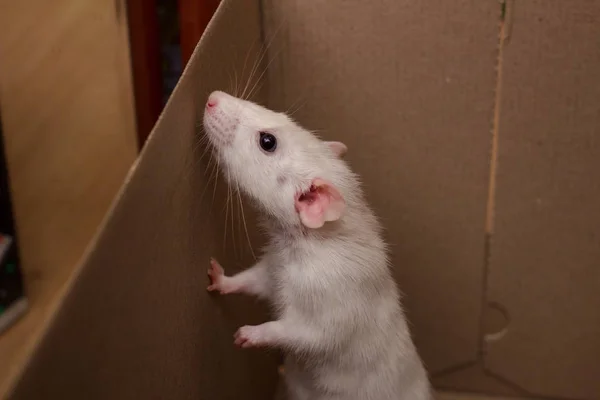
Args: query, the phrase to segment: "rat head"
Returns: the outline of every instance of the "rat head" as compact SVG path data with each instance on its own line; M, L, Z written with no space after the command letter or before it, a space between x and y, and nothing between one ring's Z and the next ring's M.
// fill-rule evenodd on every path
M210 95L206 104L204 116L205 131L216 151L224 174L230 183L254 199L265 212L287 226L303 226L313 229L320 228L327 222L341 219L346 209L348 197L355 190L356 179L341 157L347 150L345 145L339 142L326 142L319 139L313 134L299 126L285 114L272 111L254 103L217 91Z

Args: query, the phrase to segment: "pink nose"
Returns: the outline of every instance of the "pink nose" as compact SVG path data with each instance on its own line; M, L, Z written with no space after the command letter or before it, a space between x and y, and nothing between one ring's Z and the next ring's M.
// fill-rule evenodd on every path
M206 104L206 108L208 109L213 108L217 105L217 101L215 97L214 96L210 96Z

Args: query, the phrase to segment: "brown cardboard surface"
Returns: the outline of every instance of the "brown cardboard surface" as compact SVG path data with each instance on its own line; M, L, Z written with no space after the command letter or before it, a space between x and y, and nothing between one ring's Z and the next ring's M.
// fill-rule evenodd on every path
M516 388L508 382L502 380L485 371L482 360L474 364L441 374L432 377L432 382L434 386L440 390L446 389L456 391L463 391L515 397L526 396L525 392Z
M600 158L600 2L583 0L530 0L515 2L512 12L510 38L505 47L499 140L495 230L492 241L488 299L504 308L509 317L506 334L488 345L485 361L487 369L531 393L555 398L586 399L600 398Z
M500 10L498 2L477 0L381 1L366 3L356 1L340 2L324 1L264 1L266 39L271 41L270 93L271 107L295 111L294 116L303 126L317 131L325 138L345 141L349 147L348 160L363 179L369 199L383 222L393 253L393 261L417 344L430 371L437 371L475 360L478 355L483 273L485 205L487 197L498 29Z
M112 202L137 155L135 116L132 94L127 21L123 14L120 19L112 2L82 2L75 0L58 0L50 2L27 3L23 2L1 3L0 10L0 107L5 155L8 168L23 273L30 307L21 319L0 335L0 399L4 396L38 338L43 333L44 321L54 310L56 302ZM4 284L0 272L0 287ZM6 294L0 289L0 299Z
M517 400L517 397L490 397L482 395L445 392L437 393L435 399L438 400Z
M265 317L252 305L235 298L225 299L211 297L206 293L208 258L215 253L226 266L234 265L237 259L221 250L223 211L223 189L218 188L214 208L209 195L202 197L208 178L204 173L207 161L202 159L196 126L201 119L205 99L209 91L229 85L229 73L242 65L244 58L234 56L250 52L250 64L256 56L257 46L251 51L253 42L260 41L260 17L258 3L230 1L224 3L203 39L155 130L103 230L65 298L59 311L12 395L12 399L217 399L270 398L277 374L274 361L262 352L242 352L234 348L231 337L238 325L260 321Z

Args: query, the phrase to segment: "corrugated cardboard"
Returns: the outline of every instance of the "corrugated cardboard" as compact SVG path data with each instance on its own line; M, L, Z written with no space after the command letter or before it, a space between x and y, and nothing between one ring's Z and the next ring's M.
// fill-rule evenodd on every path
M600 146L600 2L581 0L527 0L505 3L492 0L408 0L371 2L315 0L224 1L204 36L128 182L40 346L17 385L12 399L75 398L265 399L272 395L277 372L271 355L233 350L231 335L240 324L266 318L255 305L235 298L213 298L205 293L207 257L217 255L226 266L247 266L252 260L238 213L233 212L221 179L214 192L195 127L201 119L204 99L211 90L239 85L265 47L257 74L258 100L275 109L289 111L305 127L349 144L348 160L364 180L367 195L384 224L392 250L395 274L402 290L417 345L438 387L525 397L600 399L600 244ZM260 241L249 222L250 242Z
M600 3L592 1L540 1L509 2L504 10L505 20L500 39L502 45L498 86L496 167L489 260L487 267L485 331L487 335L484 355L477 364L440 376L436 381L440 387L540 398L600 399L600 308L600 285L599 194L600 70Z
M484 364L489 371L536 395L558 398L600 399L600 1L529 0L516 3L512 14L512 30L504 51L495 222L488 282L488 300L499 304L506 312L509 321L504 336L489 344Z
M206 293L209 257L214 254L230 269L237 264L232 252L223 251L224 189L219 187L213 204L213 186L204 192L210 173L205 173L208 156L203 159L197 127L201 119L205 97L214 89L228 86L234 71L242 68L247 53L249 67L253 63L260 48L260 16L257 2L229 1L220 9L164 112L86 261L78 273L59 311L11 397L15 399L212 399L271 398L277 373L275 359L261 351L242 352L234 348L232 335L240 322L260 322L263 317L256 306L240 298L215 299Z

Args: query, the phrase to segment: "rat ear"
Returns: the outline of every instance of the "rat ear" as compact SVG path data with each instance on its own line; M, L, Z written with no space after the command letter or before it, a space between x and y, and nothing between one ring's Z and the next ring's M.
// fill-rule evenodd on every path
M325 144L339 157L343 157L346 153L348 149L346 145L344 143L337 141L326 141Z
M338 190L332 184L321 179L314 179L309 190L296 198L295 206L303 225L309 228L319 228L323 226L325 222L338 220L342 215L345 209L345 202Z

